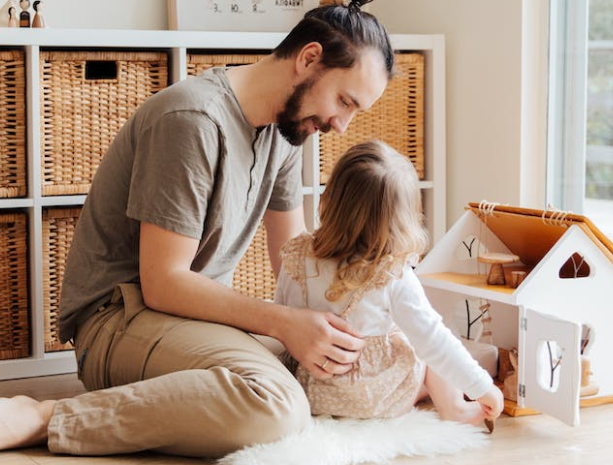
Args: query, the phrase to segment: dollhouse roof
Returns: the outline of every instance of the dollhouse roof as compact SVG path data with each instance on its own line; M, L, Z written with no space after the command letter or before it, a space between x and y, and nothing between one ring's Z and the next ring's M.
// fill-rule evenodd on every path
M553 210L539 210L509 206L497 205L485 214L479 203L470 203L467 209L472 210L503 243L515 254L519 255L522 262L529 267L534 267L548 252L567 230L570 225L577 224L608 258L613 262L613 243L586 217L581 215Z

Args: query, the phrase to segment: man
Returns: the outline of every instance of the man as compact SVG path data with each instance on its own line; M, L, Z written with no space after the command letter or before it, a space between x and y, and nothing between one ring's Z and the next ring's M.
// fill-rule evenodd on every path
M305 426L311 413L302 389L282 364L249 333L276 337L313 375L324 378L349 371L364 343L343 320L330 313L300 310L248 298L228 288L233 272L263 217L269 238L269 251L275 272L279 267L278 249L287 240L305 229L302 210L300 144L317 130L343 132L355 114L370 107L382 94L392 73L393 55L387 34L374 17L360 11L361 0L347 6L327 6L310 11L268 58L256 64L228 69L215 69L166 89L147 101L123 127L100 165L78 223L66 268L61 305L61 339L74 341L80 377L90 392L74 398L40 403L22 396L0 401L0 449L47 442L51 452L84 455L99 455L150 450L190 456L219 456L251 443L271 441Z

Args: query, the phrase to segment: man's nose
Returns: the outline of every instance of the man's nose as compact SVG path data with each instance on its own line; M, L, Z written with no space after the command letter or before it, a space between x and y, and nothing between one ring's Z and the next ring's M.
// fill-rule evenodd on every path
M331 125L334 130L339 134L344 133L347 129L353 117L353 113L349 115L340 116L342 115L333 117L331 121Z

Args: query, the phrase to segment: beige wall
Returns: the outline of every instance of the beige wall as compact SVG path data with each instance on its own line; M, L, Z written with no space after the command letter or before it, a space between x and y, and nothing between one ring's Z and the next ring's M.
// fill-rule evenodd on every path
M446 35L447 145L447 223L449 228L460 215L468 202L484 200L514 204L520 204L520 148L522 5L521 0L379 0L371 4L371 12L380 18L391 33L423 34L438 33Z

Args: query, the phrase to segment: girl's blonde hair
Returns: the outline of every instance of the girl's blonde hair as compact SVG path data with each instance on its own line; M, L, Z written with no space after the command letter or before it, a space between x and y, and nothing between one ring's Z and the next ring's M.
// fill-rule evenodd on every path
M320 226L313 234L313 252L316 258L335 260L339 262L334 281L326 293L327 300L336 301L348 291L358 288L382 271L400 273L410 253L422 254L428 245L428 236L424 227L420 191L417 174L411 162L388 145L376 140L354 145L336 163L320 202Z

